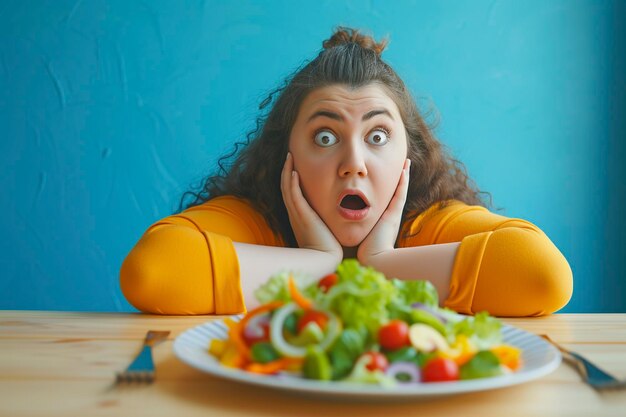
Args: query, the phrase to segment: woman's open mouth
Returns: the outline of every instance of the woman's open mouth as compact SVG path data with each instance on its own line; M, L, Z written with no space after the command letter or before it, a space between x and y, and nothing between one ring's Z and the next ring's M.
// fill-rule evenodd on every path
M344 194L340 201L338 208L339 213L346 219L356 221L365 218L369 210L369 205L364 196L359 192L353 192L349 190L344 193Z

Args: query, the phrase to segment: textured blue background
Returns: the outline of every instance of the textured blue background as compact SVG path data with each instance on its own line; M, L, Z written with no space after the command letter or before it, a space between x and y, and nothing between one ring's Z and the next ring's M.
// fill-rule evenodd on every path
M480 187L491 192L503 214L525 218L542 227L569 260L575 275L575 294L565 312L626 311L625 250L626 224L623 220L626 128L625 1L305 1L57 1L0 2L0 147L2 203L0 207L0 309L131 310L118 288L118 271L124 257L150 223L175 211L181 193L213 169L216 159L253 127L257 106L269 90L306 59L313 57L336 24L369 28L377 38L390 34L391 42L384 56L406 81L424 109L436 105L441 121L436 133L464 163Z

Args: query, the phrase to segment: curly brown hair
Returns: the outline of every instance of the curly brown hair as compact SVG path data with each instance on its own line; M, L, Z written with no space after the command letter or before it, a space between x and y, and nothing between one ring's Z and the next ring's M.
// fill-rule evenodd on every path
M198 191L186 191L181 198L179 210L201 204L216 196L231 195L245 199L262 214L274 232L281 236L287 245L293 247L297 246L280 190L280 176L288 148L288 140L302 101L313 90L330 85L340 84L355 89L373 83L381 85L398 106L406 131L408 143L408 156L411 160L410 183L403 215L403 222L414 219L435 203L439 203L441 209L451 200L459 200L471 205L489 206L480 198L481 193L468 177L464 165L450 156L442 144L438 141L420 113L412 96L402 80L390 66L381 59L381 55L387 44L387 39L379 42L355 29L343 27L337 27L330 39L323 41L323 48L315 59L305 63L284 80L283 85L272 91L259 107L261 114L256 121L256 129L246 134L246 141L236 143L233 151L218 160L218 173L208 176ZM195 199L185 206L184 200L190 195Z

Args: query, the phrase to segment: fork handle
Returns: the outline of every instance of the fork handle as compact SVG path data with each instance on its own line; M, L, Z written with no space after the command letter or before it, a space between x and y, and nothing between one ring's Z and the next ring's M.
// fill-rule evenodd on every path
M152 356L152 349L150 345L144 345L141 351L137 356L133 362L129 365L126 371L143 371L147 370L154 371L154 364Z
M583 369L584 373L583 375L587 380L598 383L617 382L616 378L606 372L602 370L586 359L582 356L576 353L577 352L568 351L568 354L578 363L577 367Z
M149 330L146 334L144 341L144 345L154 346L159 343L165 340L166 340L170 333L170 331L159 331Z

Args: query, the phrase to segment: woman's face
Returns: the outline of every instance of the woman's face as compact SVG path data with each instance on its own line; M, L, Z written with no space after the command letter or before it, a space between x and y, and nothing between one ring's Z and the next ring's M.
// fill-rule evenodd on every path
M307 201L329 228L343 247L357 247L373 228L387 207L396 189L407 154L407 142L405 129L397 106L380 85L370 84L354 90L338 84L313 90L303 101L289 138L289 149L292 154L295 169L299 174L301 187Z

